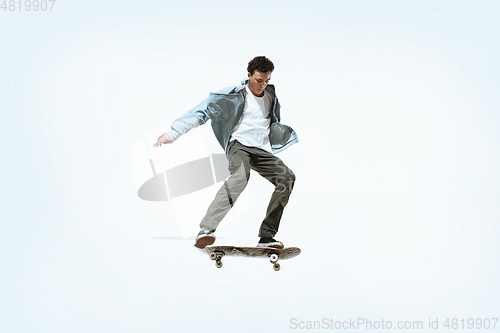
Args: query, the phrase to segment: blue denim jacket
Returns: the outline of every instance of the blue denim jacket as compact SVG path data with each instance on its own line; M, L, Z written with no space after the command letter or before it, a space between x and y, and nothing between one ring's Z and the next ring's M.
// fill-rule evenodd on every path
M225 151L232 131L239 122L242 116L244 108L246 92L245 87L249 80L247 78L242 81L240 85L224 88L216 92L211 92L209 97L193 108L172 123L170 131L166 132L173 141L177 140L181 135L186 133L190 130L204 124L210 119L213 131L220 145ZM271 146L273 153L277 153L298 142L298 138L294 130L290 127L280 123L280 105L276 96L274 85L268 84L265 89L270 93L273 99L273 107L270 113L270 128L269 137Z

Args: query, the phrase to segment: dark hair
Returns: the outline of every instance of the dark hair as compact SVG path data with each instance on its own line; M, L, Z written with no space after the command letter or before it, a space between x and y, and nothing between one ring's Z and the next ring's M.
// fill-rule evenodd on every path
M258 56L254 58L248 63L247 71L253 75L255 70L264 73L274 70L274 66L272 62L267 58L264 56Z

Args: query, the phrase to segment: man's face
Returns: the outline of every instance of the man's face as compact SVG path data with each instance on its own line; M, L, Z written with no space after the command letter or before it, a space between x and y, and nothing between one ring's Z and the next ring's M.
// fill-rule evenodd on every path
M249 88L254 95L260 97L264 95L264 90L265 88L268 84L271 78L272 71L267 72L263 73L256 70L255 70L253 74L249 73L248 72L249 82L248 84Z

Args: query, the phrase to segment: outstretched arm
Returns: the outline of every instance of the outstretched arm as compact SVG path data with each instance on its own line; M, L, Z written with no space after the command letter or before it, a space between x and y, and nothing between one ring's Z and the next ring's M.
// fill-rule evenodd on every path
M154 147L158 147L162 145L163 144L171 144L173 142L171 138L166 134L168 133L163 133L158 139L156 143L155 142Z
M177 140L181 135L186 133L190 130L199 126L207 122L210 117L209 115L208 102L208 98L190 110L184 115L176 120L172 123L171 130L162 134L154 145L154 147L158 147L164 144L170 144Z

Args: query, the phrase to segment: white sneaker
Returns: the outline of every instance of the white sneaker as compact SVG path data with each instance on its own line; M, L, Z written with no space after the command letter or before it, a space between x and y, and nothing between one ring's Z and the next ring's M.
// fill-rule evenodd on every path
M203 228L202 228L198 234L196 238L196 240L194 246L200 249L202 249L209 245L213 244L214 243L216 238L214 234L215 230L210 230Z
M283 249L284 247L282 242L278 241L273 238L261 238L258 244L257 243L257 247L271 247L279 249Z

